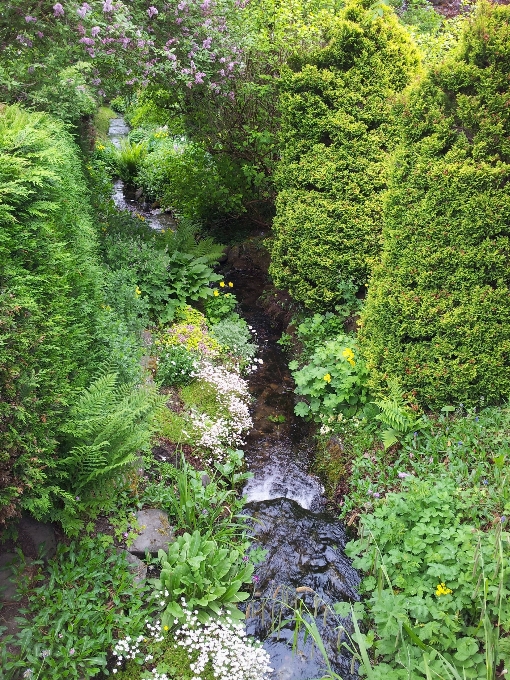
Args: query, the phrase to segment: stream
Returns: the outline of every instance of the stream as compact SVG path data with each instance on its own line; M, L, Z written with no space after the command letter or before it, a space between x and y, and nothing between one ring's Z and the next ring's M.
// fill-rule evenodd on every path
M283 329L272 323L260 304L267 282L265 272L248 256L228 258L223 273L233 284L243 317L256 331L263 363L248 379L253 400L252 415L254 426L247 438L245 457L249 469L254 475L245 486L244 493L248 500L246 511L253 519L254 546L267 550L266 560L256 567L253 602L247 606L246 617L247 632L264 641L264 648L271 654L272 680L305 680L322 677L325 667L317 648L300 638L297 654L292 651L293 624L281 625L279 632L274 632L275 624L285 620L291 611L285 605L296 606L300 598L314 612L333 669L345 680L355 680L358 676L351 666L353 660L345 649L338 650L338 641L346 639L338 628L340 622L325 610L323 603L358 600L359 577L344 553L347 536L342 523L325 512L325 499L320 481L309 473L314 452L313 437L308 425L294 415L294 386L286 358L277 342ZM140 204L130 192L126 192L121 179L114 183L113 199L119 209L144 215L154 229L165 229L175 223L170 215ZM109 137L117 147L130 131L123 118L111 120ZM348 619L341 622L348 632L353 628Z

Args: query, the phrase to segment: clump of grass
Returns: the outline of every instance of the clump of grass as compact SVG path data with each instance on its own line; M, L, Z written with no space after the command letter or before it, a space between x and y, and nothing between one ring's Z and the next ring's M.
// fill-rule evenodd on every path
M94 128L96 132L97 139L101 141L107 141L110 122L111 119L116 117L116 113L112 109L108 107L99 107L94 117Z

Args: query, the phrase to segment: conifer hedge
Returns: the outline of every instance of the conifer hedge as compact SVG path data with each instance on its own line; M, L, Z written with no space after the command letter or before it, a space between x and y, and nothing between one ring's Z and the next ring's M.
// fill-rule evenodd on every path
M385 210L383 259L372 276L362 327L361 341L375 389L384 389L387 378L399 378L405 391L424 406L437 407L452 403L474 404L482 398L495 403L510 394L510 7L482 4L468 26L457 54L427 75L413 90L401 111L403 143L394 158Z
M95 314L101 303L100 278L95 257L95 233L88 207L87 191L76 146L64 126L45 114L29 113L15 106L0 108L0 522L17 513L20 495L26 493L27 502L37 503L38 490L53 459L56 444L55 435L65 411L79 389L86 385L97 368L95 341Z
M408 35L391 10L385 7L381 17L376 14L369 0L354 0L349 3L331 27L327 44L283 72L281 80L281 157L276 176L278 191L270 272L277 286L288 289L293 297L313 309L328 309L342 299L341 281L365 282L373 261L380 253L381 215L381 193L386 187L385 162L388 148L392 143L392 129L390 121L391 98L408 84L418 65L417 53Z

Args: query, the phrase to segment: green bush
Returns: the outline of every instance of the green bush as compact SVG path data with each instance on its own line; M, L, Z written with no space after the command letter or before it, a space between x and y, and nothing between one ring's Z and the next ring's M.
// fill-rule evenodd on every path
M391 99L408 84L417 67L417 53L407 33L391 10L385 8L381 16L376 16L366 1L351 1L330 28L327 44L301 61L297 59L283 72L281 82L281 158L275 178L278 190L270 272L276 285L288 289L294 298L315 309L328 309L343 300L345 282L363 284L380 252L382 193L386 188L386 168L387 148L392 146Z
M137 180L148 196L158 199L165 208L171 208L186 218L201 219L216 213L223 214L240 209L240 197L233 194L223 184L213 158L200 144L188 142L183 143L182 139L162 138L152 152L148 154L141 167Z
M508 253L510 249L510 110L507 106L510 57L508 34L509 8L482 4L468 25L458 53L423 78L400 111L403 143L394 159L385 211L383 262L375 269L363 317L362 350L366 357L374 389L383 390L388 379L397 378L408 396L427 406L436 407L451 403L476 404L481 397L496 403L510 393L510 310Z
M20 495L25 492L23 503L29 507L44 484L45 470L54 453L60 423L77 390L85 386L100 363L103 352L98 336L96 313L102 304L101 275L97 260L96 241L78 150L64 126L45 114L33 114L14 107L0 107L0 389L0 521L15 514Z
M220 344L223 352L246 365L255 355L257 351L257 345L251 341L252 336L244 319L230 319L228 318L219 322L212 327L211 334Z
M353 416L368 400L368 392L366 388L366 370L363 360L356 356L358 349L352 338L340 334L335 338L318 345L305 366L298 370L298 361L289 362L296 385L296 394L307 396L307 401L298 402L295 408L295 413L303 417L312 418L317 422L331 422L341 416Z
M510 610L508 597L510 593L509 536L503 519L485 532L475 528L478 495L476 491L459 489L454 481L435 478L426 481L408 480L402 493L389 493L384 501L377 502L374 512L361 518L362 538L347 545L345 553L355 558L352 565L369 573L361 587L369 595L368 606L378 637L375 645L380 661L394 668L403 668L410 672L390 677L427 677L423 665L423 652L439 651L463 678L495 677L487 669L497 667L502 655L498 649L498 633L503 638L510 628ZM434 671L441 673L443 664L432 655L428 662Z

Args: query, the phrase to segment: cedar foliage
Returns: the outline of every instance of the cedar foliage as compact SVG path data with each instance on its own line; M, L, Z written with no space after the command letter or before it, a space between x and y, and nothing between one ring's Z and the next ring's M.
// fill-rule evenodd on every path
M418 67L418 56L409 36L390 9L385 8L381 16L377 16L367 0L354 0L341 12L330 30L326 44L284 71L281 80L281 157L276 176L278 190L270 272L277 286L288 289L295 299L314 309L327 309L342 301L342 282L364 283L380 248L382 193L386 187L386 168L387 148L392 144L391 99L406 86Z
M86 188L76 146L64 126L46 114L29 113L16 106L0 108L0 522L16 514L20 496L25 492L27 501L36 496L54 456L58 425L76 391L86 385L97 368L97 352L94 344L95 324L94 313L101 304L100 279L95 262L95 234L87 206Z
M508 395L510 382L510 271L508 261L510 250L510 7L483 4L470 22L457 53L421 80L400 110L403 143L395 155L385 210L383 260L374 273L363 318L361 340L375 390L384 389L388 379L398 378L408 396L431 408L453 403L472 404L483 398L495 403Z

